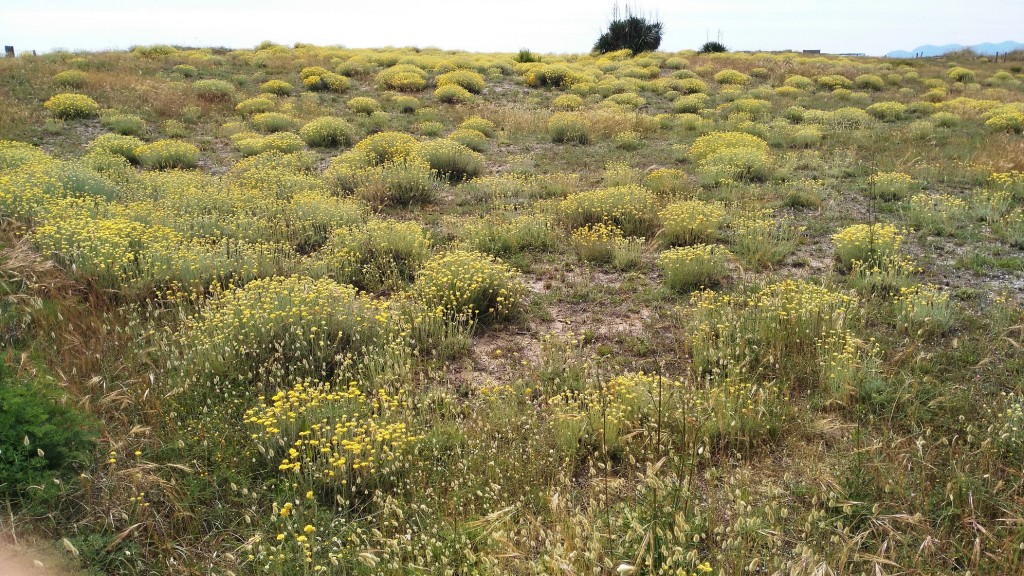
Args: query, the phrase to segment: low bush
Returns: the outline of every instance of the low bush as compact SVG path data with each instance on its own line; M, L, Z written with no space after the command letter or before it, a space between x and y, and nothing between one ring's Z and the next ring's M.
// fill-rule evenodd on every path
M62 120L82 118L88 118L97 116L100 110L100 106L91 98L85 95L69 93L63 93L52 97L44 103L44 108L50 111L53 116Z
M143 167L157 169L188 168L194 168L198 165L199 155L199 148L189 143L177 140L159 140L137 147L134 152Z

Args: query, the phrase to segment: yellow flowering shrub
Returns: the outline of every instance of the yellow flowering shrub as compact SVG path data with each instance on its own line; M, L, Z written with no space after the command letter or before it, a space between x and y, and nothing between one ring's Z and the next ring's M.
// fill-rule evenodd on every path
M235 107L235 111L241 115L246 117L261 113L270 112L275 108L275 103L269 97L257 97L249 98L238 103Z
M720 227L725 221L725 210L721 204L696 200L674 202L666 206L658 215L663 227L659 233L659 239L664 246L686 245L712 241L716 239Z
M618 241L623 238L623 233L618 227L600 222L583 226L573 230L570 236L570 243L581 260L594 263L608 263L613 262Z
M473 95L470 91L458 84L453 83L449 83L439 86L434 92L434 97L441 102L451 104L465 104L473 101Z
M458 86L474 94L478 94L483 91L486 84L483 76L479 73L464 69L448 72L440 75L435 79L436 83L439 88L452 85Z
M459 128L450 133L447 138L459 143L476 152L482 152L487 148L488 140L486 135L481 132L474 129L464 128Z
M561 94L552 101L552 108L559 111L575 111L579 109L583 106L583 99L579 96L575 94Z
M896 318L897 325L900 329L913 334L930 335L946 333L954 325L954 311L953 306L949 299L949 294L944 292L936 285L926 284L901 289L894 302L897 311Z
M899 102L889 101L885 102L877 102L867 107L866 111L877 119L887 122L894 122L905 118L907 114L907 106Z
M419 67L411 64L397 64L383 70L377 74L375 80L378 86L388 89L403 92L418 92L426 87L428 75L426 71Z
M259 406L246 411L244 422L253 430L252 437L268 460L291 482L299 482L303 490L325 491L346 498L355 491L370 488L378 481L395 480L400 472L412 464L412 448L422 437L411 432L411 427L403 416L408 401L381 388L372 394L365 393L356 381L333 385L314 379L303 378L298 380L292 386L260 399ZM306 528L302 531L307 535L316 531ZM278 514L288 515L283 509Z
M260 87L261 92L273 94L281 96L287 96L292 94L295 90L293 85L285 81L278 79L272 79L261 84Z
M727 261L731 253L718 245L696 244L666 250L659 255L657 263L663 273L666 286L672 290L684 292L700 288L714 288L728 275Z
M762 267L778 263L795 250L805 229L795 224L792 217L774 217L769 209L750 213L733 219L729 225L731 236L730 245L735 253L749 266Z
M231 288L214 299L185 322L180 331L180 339L190 379L201 385L257 386L272 387L286 375L326 380L359 378L392 339L396 325L385 303L377 302L359 294L356 288L325 278L317 280L298 276L256 279L240 288Z
M380 110L381 108L379 102L372 98L364 96L359 96L350 99L346 102L346 106L353 112L361 114L369 115Z
M838 264L841 270L850 270L856 262L875 264L881 266L890 261L891 257L898 255L903 239L903 234L893 224L857 224L845 228L832 236Z
M329 116L322 116L314 119L304 124L298 133L307 145L318 147L334 147L351 145L354 139L354 129L348 122L341 118Z
M415 156L428 164L431 169L437 172L439 176L451 182L457 182L473 178L483 173L484 167L484 156L464 145L451 139L435 139L419 143L414 150Z
M54 75L52 78L54 85L74 89L81 89L87 84L88 78L85 72L78 70L70 69L72 70L65 70Z
M308 90L318 92L328 92L343 93L351 88L351 81L348 77L328 71L324 71L319 74L307 76L302 79L304 85Z
M398 288L412 280L416 272L430 256L431 240L418 223L374 219L364 224L339 227L333 230L325 245L319 250L303 259L302 271L311 278L329 277L341 283L350 284L362 289L373 291Z
M479 219L459 220L456 230L456 234L467 249L478 251L498 256L509 256L531 251L546 251L556 243L555 231L549 218L539 215L525 214L513 217L495 216Z
M44 103L44 108L49 111L55 117L61 119L66 119L87 118L97 116L100 110L100 106L91 98L81 94L64 93L53 96Z
M136 137L117 134L102 134L89 143L87 150L91 153L96 152L113 154L124 158L134 164L139 164L139 159L135 151L143 145L143 141Z
M724 69L715 74L714 78L717 83L725 85L745 85L751 80L750 76L736 70L730 69Z
M554 143L571 143L586 144L590 142L592 126L588 118L577 112L558 112L551 116L548 123L548 133Z
M211 79L196 80L192 85L192 89L199 98L209 101L227 101L232 99L235 93L235 86L225 80Z
M412 289L414 297L427 308L441 308L448 314L456 316L468 315L486 323L501 321L510 318L519 312L526 295L526 289L518 275L503 262L491 256L477 252L455 250L438 255L428 260L418 273Z
M769 148L768 143L754 135L741 132L713 132L708 134L698 137L690 147L689 152L690 158L698 163L707 159L715 154L728 150L737 149L751 149L764 154L768 154Z
M833 401L843 401L876 370L875 347L858 339L853 331L859 315L856 297L804 281L787 280L768 286L749 298L737 298L709 291L698 292L690 299L696 315L692 348L694 370L698 377L714 380L731 377L777 378L783 385L820 389Z
M905 173L893 172L879 172L868 177L869 195L873 197L885 200L896 200L904 198L914 190L920 188L920 183Z
M656 232L658 217L656 200L653 193L637 185L628 185L598 189L572 194L559 203L557 211L557 218L567 229L575 229L591 224L605 224L617 227L627 236L649 236Z
M970 209L968 203L959 197L948 194L933 194L921 193L910 198L908 216L909 224L914 228L928 234L950 235L963 226L969 215Z
M463 120L459 125L459 129L466 129L475 130L483 134L488 138L492 138L495 136L497 128L494 122L478 116L471 116Z
M246 137L236 139L234 143L243 156L254 156L270 152L289 153L301 150L305 147L305 143L299 135L291 132L277 132L263 136L251 134Z
M1024 112L1017 110L1009 110L994 114L989 119L985 121L985 126L995 132L1007 132L1019 134L1024 132Z

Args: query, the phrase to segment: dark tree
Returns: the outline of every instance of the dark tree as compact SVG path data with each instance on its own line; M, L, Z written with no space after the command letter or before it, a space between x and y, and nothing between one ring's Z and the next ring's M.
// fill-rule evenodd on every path
M726 46L720 42L716 41L708 41L701 47L698 53L718 53L727 52Z
M663 24L655 19L649 20L645 17L636 14L630 6L626 4L624 17L620 17L618 5L616 3L607 31L602 34L594 45L594 51L601 54L628 48L635 54L643 52L656 50L660 45L662 34Z

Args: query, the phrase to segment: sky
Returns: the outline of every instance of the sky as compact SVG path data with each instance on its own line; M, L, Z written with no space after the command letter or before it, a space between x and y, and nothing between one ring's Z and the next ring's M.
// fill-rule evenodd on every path
M131 0L0 0L0 43L25 51L125 49L135 45L170 44L203 47L250 48L265 40L291 45L297 42L350 47L416 46L487 52L514 52L523 47L539 53L587 53L610 18L613 0L419 0L173 0L162 2ZM995 0L970 6L963 0L649 0L631 3L646 14L655 15L664 25L662 51L696 49L708 39L720 39L731 50L794 50L817 49L830 53L863 53L873 55L930 44L1024 41L1024 0Z

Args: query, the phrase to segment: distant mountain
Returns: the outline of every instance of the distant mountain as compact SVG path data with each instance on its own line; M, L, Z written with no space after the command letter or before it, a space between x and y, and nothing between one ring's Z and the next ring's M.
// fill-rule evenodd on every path
M966 46L959 44L950 44L938 46L934 45L927 45L919 46L910 51L897 50L887 53L886 56L892 58L912 58L919 53L926 57L940 56L948 53L970 48L978 54L989 55L993 55L996 53L1003 53L1024 48L1024 43L1011 41L1006 41L999 43L984 43L971 46Z

